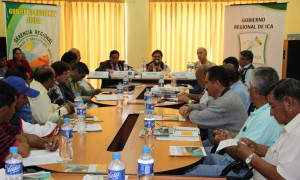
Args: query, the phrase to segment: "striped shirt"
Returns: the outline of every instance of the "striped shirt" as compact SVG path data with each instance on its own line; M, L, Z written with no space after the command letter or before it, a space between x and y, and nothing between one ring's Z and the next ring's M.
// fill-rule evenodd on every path
M23 133L21 129L16 126L9 123L4 123L0 125L0 168L3 167L4 167L5 162L5 158L8 156L9 152L9 148L12 146L17 146L19 145L19 141L14 138L15 136L15 135Z

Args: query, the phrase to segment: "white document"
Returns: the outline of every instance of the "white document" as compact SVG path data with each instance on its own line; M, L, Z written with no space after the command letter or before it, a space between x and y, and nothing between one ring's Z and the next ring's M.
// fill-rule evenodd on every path
M239 139L226 139L228 140L224 140L220 142L216 150L217 151L222 150L224 148L231 146L237 146L237 141L238 143Z
M2 168L0 170L0 180L5 180L5 170L6 169Z
M95 95L97 101L116 101L117 99L117 95Z
M102 121L98 118L100 117L94 116L92 117L86 117L86 121L92 121L90 122L97 121ZM73 118L69 118L71 122L72 121L75 121L77 119Z
M59 150L58 148L55 152L51 152L47 150L35 150L31 151L29 156L25 158L23 158L23 164L25 167L28 166L36 165L51 164L62 162L62 160L59 155Z
M156 138L156 140L160 140L175 141L200 141L200 137L198 136L174 136L170 134L169 136L161 136Z
M87 124L86 127L87 127L86 130L87 132L102 131L102 128L100 124ZM73 131L77 131L77 125L75 125L75 128L74 126Z

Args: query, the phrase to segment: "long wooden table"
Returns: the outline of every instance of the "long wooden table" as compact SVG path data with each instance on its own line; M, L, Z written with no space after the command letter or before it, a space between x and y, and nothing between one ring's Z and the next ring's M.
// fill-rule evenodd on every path
M160 99L157 97L153 97L154 102L156 107L165 107L178 109L180 107L185 103L180 101L174 102L167 102L167 101L162 103L158 103L156 102ZM133 101L138 99L142 97L143 97L144 92L147 87L144 85L139 85L141 86L136 86L133 94L128 95L128 101ZM90 100L93 102L101 106L115 106L117 105L117 101L99 101L94 97ZM129 106L132 105L136 106L136 104L128 104ZM144 105L139 105L142 106Z
M129 114L143 110L144 106L126 106L122 111L117 109L116 107L107 107L88 109L87 113L100 117L103 122L99 122L103 130L100 132L88 132L83 138L77 133L73 133L73 144L74 156L72 164L108 164L112 159L112 152L107 150L116 135ZM200 159L195 157L169 157L169 145L186 146L200 146L203 144L199 141L195 142L175 141L162 141L156 140L155 142L153 154L155 160L154 173L164 173L168 174L171 170L176 170L196 164ZM141 152L141 150L144 145L144 139L138 135L141 129L143 129L144 115L140 114L132 129L126 129L118 138L123 138L123 135L129 134L127 142L122 142L125 144L124 148L121 152L121 160L125 163L126 169L126 174L136 174L137 170L137 160ZM63 172L65 168L66 164L62 163L57 164L51 164L38 166L45 169L56 172ZM156 111L158 115L167 114L172 114L179 115L178 110L167 108L155 108L154 111ZM160 125L173 126L196 126L188 122L179 122L169 121L163 122L159 121ZM124 124L131 123L130 120Z

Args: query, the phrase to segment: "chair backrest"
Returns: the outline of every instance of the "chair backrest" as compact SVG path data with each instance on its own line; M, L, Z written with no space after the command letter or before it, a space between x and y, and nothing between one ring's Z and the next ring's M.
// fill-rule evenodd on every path
M246 172L244 176L243 177L243 178L250 179L253 175L252 169L254 168L248 166L245 162L241 161L235 161L231 163L222 171L223 172L219 175L222 176L227 176L228 173L232 171L237 174L242 170Z

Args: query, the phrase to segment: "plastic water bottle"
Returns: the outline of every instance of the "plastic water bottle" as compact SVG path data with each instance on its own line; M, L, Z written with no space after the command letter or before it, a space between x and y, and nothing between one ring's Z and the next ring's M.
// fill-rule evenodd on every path
M128 76L124 75L126 76L123 78L123 86L124 90L123 88L124 94L125 92L128 93L128 91L129 81Z
M160 80L159 78L158 84L159 88L163 88L164 86L164 76L162 72L160 75Z
M177 85L177 81L175 75L173 73L172 77L171 84L172 87L176 87Z
M120 81L117 87L117 108L123 108L123 87L121 82Z
M71 161L73 158L72 138L73 136L72 134L73 128L70 124L69 122L70 122L69 118L64 118L64 123L61 127L62 143L61 153L61 157L63 161Z
M120 153L113 153L112 158L113 160L109 163L108 168L108 179L111 180L124 180L125 178L125 167L124 163L120 161Z
M22 158L18 153L18 147L16 146L12 146L9 151L10 153L6 159L5 162L5 172L6 176L5 179L8 180L22 180L23 178L23 167Z
M167 77L168 75L168 66L166 61L165 60L163 67L163 75Z
M126 60L124 63L124 71L128 71L128 65Z
M195 70L195 65L192 61L190 67L191 70L189 71L194 72Z
M152 100L153 99L149 99L148 98L146 107L146 112L144 118L144 124L145 136L144 138L145 142L145 146L149 147L152 151L154 148L154 137L153 132L155 125L154 126L155 120L153 114L153 110L154 106Z
M146 72L147 66L145 61L143 61L142 68L142 72Z
M86 106L83 101L84 100L80 100L78 105L77 106L77 123L76 121L77 127L77 132L81 135L85 135L86 133Z
M138 179L141 180L152 180L154 176L154 160L152 156L150 154L150 149L147 147L143 147L142 150L142 154L139 156L138 161Z
M150 88L146 88L146 90L144 94L144 101L146 105L147 100L151 97L152 99L152 96L150 92Z
M77 115L77 107L80 102L80 100L82 100L81 94L80 93L76 93L75 95L74 104L75 115Z
M187 65L187 72L191 72L190 71L191 66L190 68L190 62L188 62Z

